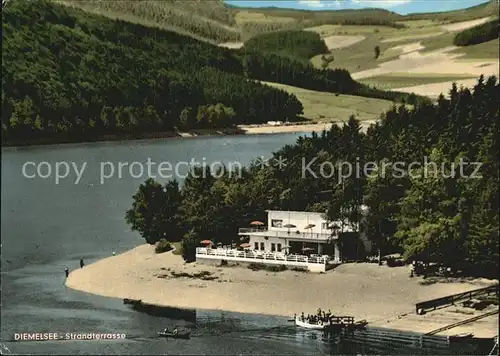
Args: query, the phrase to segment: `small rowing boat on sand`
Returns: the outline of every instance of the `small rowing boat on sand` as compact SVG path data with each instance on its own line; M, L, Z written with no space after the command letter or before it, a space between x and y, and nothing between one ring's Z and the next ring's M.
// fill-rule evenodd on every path
M448 340L451 342L455 342L465 340L470 339L474 337L474 334L472 333L462 333L460 334L459 334L448 336Z
M131 299L127 298L123 299L123 301L124 304L133 305L137 305L142 303L142 300L138 299Z

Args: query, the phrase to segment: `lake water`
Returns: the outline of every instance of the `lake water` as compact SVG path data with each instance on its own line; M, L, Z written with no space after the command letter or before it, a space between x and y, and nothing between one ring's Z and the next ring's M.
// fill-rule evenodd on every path
M113 142L22 148L9 148L2 150L1 214L2 258L1 329L2 353L28 354L267 354L308 355L349 353L450 354L448 347L417 348L407 334L402 338L398 332L372 330L325 341L315 332L298 330L284 318L205 311L197 311L190 317L181 319L174 313L158 316L137 312L124 305L121 300L90 295L66 288L64 284L64 267L77 268L81 257L89 264L114 252L120 253L143 243L139 235L130 231L124 220L124 213L131 206L133 194L146 177L139 177L139 164L130 172L124 163L141 162L145 168L148 159L157 165L162 162L164 167L194 160L200 162L239 162L244 165L260 156L269 157L271 152L295 141L299 134L282 134L143 141ZM118 333L127 335L125 340L101 341L76 341L12 342L15 333L27 332L88 333ZM21 169L27 161L26 174L32 176L36 170L34 165L42 162L40 173L45 176L49 164L54 171L57 162L73 163L79 170L87 162L76 185L77 175L74 171L57 183L53 174L47 178L25 178ZM155 337L157 331L175 325L192 329L194 337L190 340L164 340ZM110 175L112 165L115 169L114 177L101 180L101 163L106 177ZM181 175L187 171L187 166L183 164L178 168ZM122 163L122 176L118 176L118 164ZM59 163L60 173L64 173L64 164ZM153 164L152 174L158 175L158 171ZM304 306L305 311L317 306Z

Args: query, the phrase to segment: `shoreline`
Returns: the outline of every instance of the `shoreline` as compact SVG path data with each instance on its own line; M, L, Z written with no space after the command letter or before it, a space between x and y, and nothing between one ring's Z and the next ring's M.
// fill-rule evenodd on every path
M210 129L196 130L185 132L177 132L171 131L135 134L121 134L105 135L99 136L93 139L71 140L56 142L44 139L20 142L2 142L2 148L10 149L43 147L64 145L94 143L101 142L118 142L169 139L186 139L202 137L216 137L246 135L272 135L292 133L309 133L316 132L320 133L324 130L329 130L334 124L339 125L346 123L346 121L339 121L337 122L309 123L299 123L275 126L271 125L243 125L233 128L228 128L217 130ZM359 122L363 131L378 120L365 120Z
M163 139L181 139L201 137L235 136L240 135L272 134L309 132L329 130L334 123L308 123L306 122L287 125L274 126L270 125L242 125L230 128L214 129L206 129L192 130L183 132L179 131L171 131L117 134L101 135L96 137L90 138L61 140L56 142L49 138L14 142L2 142L2 147L9 148L14 148L44 146L51 146L85 143L128 141L152 140ZM335 123L339 125L345 122L343 120ZM369 120L370 124L376 120Z
M482 279L464 282L438 283L430 285L421 285L418 278L409 278L409 269L405 267L393 268L366 263L344 264L324 274L315 274L292 271L275 272L255 271L241 267L218 267L198 263L184 264L183 258L171 252L156 255L151 245L142 245L119 255L108 257L71 272L65 283L70 288L96 295L115 298L141 299L144 303L174 308L223 311L290 318L294 313L313 312L319 307L325 310L331 309L335 315L353 315L356 320L367 319L370 326L426 333L451 323L449 315L441 317L431 311L423 318L414 314L415 303L452 294L473 290L497 282ZM499 328L497 317L472 325L467 325L449 330L453 335L473 327L476 336L488 336ZM206 279L195 277L196 272L208 274ZM463 313L457 313L454 317L466 319Z

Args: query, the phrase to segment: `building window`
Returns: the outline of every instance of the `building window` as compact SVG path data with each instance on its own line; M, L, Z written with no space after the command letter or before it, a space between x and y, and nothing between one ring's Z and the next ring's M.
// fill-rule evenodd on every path
M283 244L279 243L277 245L277 251L280 252L282 251L282 245Z
M272 219L271 222L271 227L278 228L282 228L283 224L283 220L281 219Z
M260 244L260 248L263 252L265 250L264 243L265 242L261 242Z
M321 228L322 230L326 230L330 228L329 227L328 223L324 222L323 224L322 222Z
M258 242L255 242L254 244L254 248L255 250L259 250L259 246Z
M275 252L276 251L276 247L275 243L271 243L271 252Z

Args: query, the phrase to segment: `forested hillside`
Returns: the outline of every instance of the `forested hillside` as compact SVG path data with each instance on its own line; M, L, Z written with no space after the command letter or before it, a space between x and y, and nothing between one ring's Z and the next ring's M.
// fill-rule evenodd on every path
M385 27L400 28L406 27L404 25L396 22L404 17L400 15L383 9L357 9L334 11L309 11L293 9L275 8L236 8L235 6L234 11L237 25L241 30L243 41L257 35L274 31L285 30L298 30L311 27L330 24L331 25L383 26Z
M281 30L299 30L309 27L330 24L334 25L379 26L397 28L401 28L405 26L401 21L418 20L429 20L454 22L463 21L490 16L498 16L498 3L494 0L466 9L444 12L402 15L383 9L358 9L340 10L312 11L272 7L268 8L246 8L226 5L222 0L173 0L157 1L151 0L133 1L129 0L119 1L82 0L56 0L69 6L78 7L90 12L97 13L110 17L143 24L149 26L157 26L201 39L213 42L226 42L242 40L246 40L256 35Z
M499 38L499 32L500 28L499 23L499 19L496 19L463 31L457 34L454 39L454 45L459 46L467 46L474 45L490 41Z
M240 33L236 26L233 12L220 0L177 0L143 1L126 0L122 1L80 0L62 0L57 2L70 6L81 8L87 11L132 22L137 22L149 26L159 26L165 29L177 31L183 34L188 34L197 38L211 40L216 42L235 41L240 39Z
M150 0L134 1L126 0L122 1L78 0L56 0L68 6L81 8L90 12L151 26L159 26L165 29L177 31L182 34L188 34L196 38L216 42L224 42L245 40L255 35L278 30L299 30L307 27L325 24L374 25L399 28L404 26L395 22L401 15L380 9L371 9L336 11L324 11L318 12L272 8L254 9L228 6L221 0L172 0L158 1Z
M208 171L203 174L196 172L184 181L181 195L175 193L179 190L178 182L169 182L165 188L151 180L141 186L126 220L151 244L163 237L177 242L183 238L184 257L189 260L201 240L208 238L216 242L229 243L235 238L238 228L265 217L265 210L270 209L325 212L331 222L347 217L355 226L361 219L360 206L365 203L369 208L367 219L360 227L384 254L402 250L406 258L447 264L471 274L498 278L499 249L499 186L498 166L499 145L498 138L499 112L498 99L500 85L494 76L485 80L481 77L473 90L451 88L449 101L441 96L437 105L423 104L410 111L403 107L394 108L382 116L381 121L370 128L366 134L361 132L359 123L352 117L342 129L334 125L330 131L299 138L295 144L286 146L272 155L287 163L283 169L274 164L264 167L257 161L239 175L227 169L221 178L213 178ZM341 235L342 244L352 242L352 236ZM351 164L351 175L345 166Z
M249 51L261 51L291 57L295 57L307 60L318 54L323 54L328 52L325 42L320 38L319 34L308 31L279 31L256 36L247 41L243 48Z
M457 22L466 21L493 16L498 16L499 4L497 0L488 0L481 4L463 9L441 12L432 12L413 14L409 14L404 17L404 20L427 20L440 21Z
M356 83L345 70L316 70L311 64L280 56L253 51L232 51L171 32L90 14L46 1L15 0L2 13L3 26L2 37L2 128L6 142L27 141L48 137L55 142L94 139L103 134L134 133L196 128L216 128L275 120L293 120L302 113L302 106L295 96L247 79L254 79L288 84L309 89L401 100L405 100L411 104L422 99L409 94L378 91Z
M295 96L243 78L241 61L229 51L173 33L91 15L45 1L14 1L3 11L2 52L2 127L5 141L26 140L49 137L55 142L59 140L90 139L102 134L171 130L175 128L212 127L225 127L237 124L292 119L302 112L302 106Z

